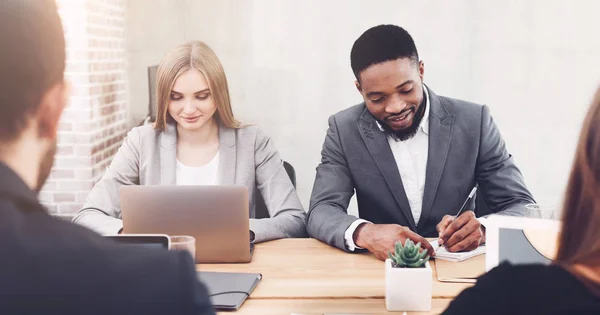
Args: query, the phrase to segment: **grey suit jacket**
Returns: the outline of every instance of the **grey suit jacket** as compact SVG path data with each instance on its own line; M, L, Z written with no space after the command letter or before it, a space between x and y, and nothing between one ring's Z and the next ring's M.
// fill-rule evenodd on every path
M481 193L492 212L502 212L509 215L525 215L524 205L534 202L521 174L507 150L498 129L490 115L488 107L436 95L432 90L428 88L430 99L429 134L429 148L421 219L415 223L396 163L385 134L377 127L376 121L363 103L340 112L329 118L329 128L323 145L321 162L318 167L310 203L307 229L310 236L346 251L344 232L357 218L346 213L351 196L356 192L360 217L377 224L399 224L407 227L425 237L437 237L436 226L444 215L456 213L473 187L477 184ZM478 216L484 213L475 209Z
M255 126L248 126L238 129L233 129L220 125L219 130L220 143L219 152L219 183L225 185L246 185L249 190L250 229L255 233L255 242L259 242L281 238L306 236L306 215L291 181L283 166L283 162L268 136ZM177 132L174 124L169 124L165 132L156 131L151 125L137 127L130 131L102 178L91 191L83 207L73 218L73 222L87 227L101 234L116 234L122 227L119 191L120 185L176 185L176 152ZM271 218L261 219L252 219L255 215L256 190L262 195Z

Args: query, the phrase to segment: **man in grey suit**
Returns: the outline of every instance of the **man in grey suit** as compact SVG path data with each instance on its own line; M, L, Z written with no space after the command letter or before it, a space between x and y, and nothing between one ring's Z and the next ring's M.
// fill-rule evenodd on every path
M485 234L477 217L484 214L480 209L471 207L455 218L457 212L476 184L491 212L512 215L526 215L525 205L534 202L490 114L488 107L437 95L423 83L424 63L420 60L412 37L403 28L392 25L382 25L369 29L356 40L351 50L351 65L357 80L355 85L365 101L329 117L329 127L323 146L321 163L318 167L310 203L308 226L309 235L331 245L350 252L362 249L370 250L380 259L385 259L397 241L408 239L419 242L434 256L434 249L423 237L439 237L439 243L451 251L472 250L485 241ZM360 219L347 214L347 206L356 190Z

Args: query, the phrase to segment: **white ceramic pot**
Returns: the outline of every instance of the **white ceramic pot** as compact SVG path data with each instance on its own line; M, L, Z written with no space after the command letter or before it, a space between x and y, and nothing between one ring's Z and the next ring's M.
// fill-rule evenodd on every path
M385 294L386 308L389 311L430 311L432 298L432 270L428 261L424 268L394 268L390 259L385 260L386 267L385 272L385 284L386 290Z

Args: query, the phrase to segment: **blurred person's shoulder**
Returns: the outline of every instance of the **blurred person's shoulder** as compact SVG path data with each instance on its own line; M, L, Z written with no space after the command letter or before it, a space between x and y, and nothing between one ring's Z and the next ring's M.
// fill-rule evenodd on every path
M531 264L515 265L505 262L492 269L487 273L481 276L480 280L485 281L491 281L498 282L500 281L509 282L513 279L521 279L525 280L529 278L537 278L544 279L560 277L562 281L563 279L573 278L568 272L559 266L555 265Z
M121 246L85 228L50 216L41 209L19 209L19 203L2 200L0 204L0 240L6 259L0 261L0 274L4 284L0 284L0 292L9 291L13 294L23 296L51 296L58 293L63 297L74 297L64 301L63 306L86 313L135 313L141 311L145 313L156 313L168 311L182 311L192 307L194 286L196 281L193 261L187 253L135 248L128 246ZM53 309L52 301L32 299L29 303L38 303L38 308L47 307ZM14 299L11 306L21 309L27 306ZM0 301L0 310L11 305ZM145 305L140 309L132 305Z
M572 310L583 304L590 305L600 312L600 300L589 292L586 287L571 274L563 268L557 265L530 264L526 265L514 265L507 263L503 263L478 278L476 285L461 292L450 304L448 308L443 314L506 314L510 313L519 314L558 314L560 310Z
M531 264L515 265L505 262L490 271L479 278L477 284L491 288L503 288L511 291L511 295L519 292L524 296L536 296L541 299L558 294L571 293L575 292L584 293L588 291L583 284L569 272L560 266L552 264L551 265Z

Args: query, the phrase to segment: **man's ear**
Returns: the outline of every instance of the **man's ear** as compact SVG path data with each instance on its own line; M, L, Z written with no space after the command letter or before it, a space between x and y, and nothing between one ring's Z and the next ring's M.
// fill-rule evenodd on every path
M56 84L46 91L41 100L36 116L38 123L38 136L42 138L54 139L56 138L59 124L62 113L68 102L70 87L66 81L62 81Z
M422 82L425 82L423 81L424 79L424 71L425 71L424 69L425 65L424 67L424 63L421 59L421 61L419 61L419 74Z
M362 88L359 81L357 81L359 80L355 81L355 85L357 89L361 94L362 92Z

